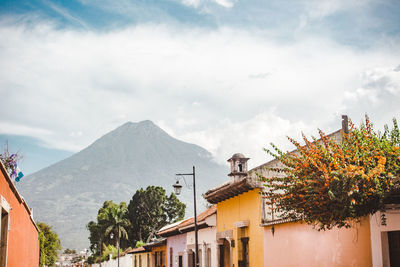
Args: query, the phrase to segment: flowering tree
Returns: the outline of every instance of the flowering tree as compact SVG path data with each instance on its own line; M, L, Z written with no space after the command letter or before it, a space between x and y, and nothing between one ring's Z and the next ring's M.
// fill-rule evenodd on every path
M270 170L285 174L284 177L263 178L268 189L266 195L267 203L276 208L283 218L298 219L303 219L308 223L317 225L319 230L331 229L333 227L350 227L351 221L358 221L362 217L376 212L385 210L385 204L389 201L397 200L395 195L399 193L400 161L400 132L395 118L391 131L386 125L384 133L375 132L367 116L364 124L357 128L350 120L349 134L342 133L342 142L336 142L319 130L320 139L315 138L311 141L303 135L305 146L293 139L287 138L297 147L297 151L284 153L271 143L274 151L266 149L266 151L284 164L284 168L274 168Z
M0 151L0 160L4 165L11 178L16 180L18 182L23 177L23 173L19 170L18 166L18 162L22 159L22 157L18 152L13 154L10 154L8 146L8 142L7 141L3 152L1 153Z

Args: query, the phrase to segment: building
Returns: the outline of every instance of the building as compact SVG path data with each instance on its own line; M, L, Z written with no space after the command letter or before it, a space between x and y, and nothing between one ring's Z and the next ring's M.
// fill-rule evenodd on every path
M167 239L167 265L165 265L169 267L174 266L184 267L182 266L187 266L188 259L186 251L187 237L187 232L180 230L180 226L187 225L190 219L186 219L166 226L159 230L158 235Z
M311 226L301 221L282 220L277 213L274 214L273 209L262 201L261 206L261 220L260 224L263 228L263 244L264 264L259 266L366 266L372 266L372 261L370 235L370 222L369 218L363 218L360 224L356 224L352 227L347 229L343 228L335 228L325 231L318 231ZM268 178L278 174L270 172L265 168L276 167L280 167L281 163L275 159L269 162L251 170L248 176L255 180L256 172Z
M132 260L132 267L152 267L151 262L151 251L150 249L143 246L144 247L135 248L128 251L126 252L129 254L131 254Z
M195 245L194 218L190 218L164 227L157 234L167 239L167 267L195 267ZM216 235L216 206L212 206L197 216L199 253L199 264L203 267L209 267L216 266L217 262L217 245L215 237Z
M217 227L216 240L218 244L218 267L249 266L377 266L400 266L400 205L396 204L387 205L387 225L381 225L380 212L373 215L362 218L360 223L353 225L350 229L338 228L320 232L304 222L283 219L274 211L273 207L268 206L262 194L266 189L258 178L260 174L267 178L281 174L272 172L268 168L278 168L283 166L278 160L270 161L249 171L247 169L248 158L238 152L229 159L231 171L227 182L206 192L204 196L207 201L217 206ZM337 131L328 136L340 142L341 138L341 132Z
M263 238L263 233L264 229L261 225L262 217L261 218L262 198L260 194L261 190L261 184L256 180L247 177L247 163L248 159L238 152L229 159L231 172L229 173L230 178L228 182L206 192L204 196L207 201L217 206L217 226L216 239L218 246L217 254L219 267L246 266L264 266Z
M1 216L0 229L1 227L0 236L1 243L0 250L0 267L23 267L30 266L34 267L39 265L39 245L38 236L39 230L34 221L32 215L32 211L19 193L1 161L0 162L0 206Z
M147 243L143 246L146 250L149 253L147 257L146 262L149 262L148 260L150 255L150 262L150 263L152 267L165 267L166 265L166 245L167 241L166 238L160 238L148 243Z

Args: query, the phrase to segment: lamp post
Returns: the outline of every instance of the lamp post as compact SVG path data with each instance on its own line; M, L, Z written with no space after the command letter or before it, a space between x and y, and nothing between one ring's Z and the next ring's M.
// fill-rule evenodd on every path
M118 224L118 229L117 244L118 253L117 258L117 265L118 267L120 266L119 261L120 250L119 246L120 236L120 229ZM110 236L111 238L112 240L114 236L114 235L115 234L111 232Z
M193 166L193 172L191 173L180 173L176 174L177 177L181 176L183 177L187 175L191 175L193 178L193 187L194 205L194 212L195 232L195 266L198 267L199 267L198 247L198 229L197 220L196 201L196 195L195 176L195 166ZM182 185L179 184L179 178L177 178L177 180L175 184L173 185L174 189L176 195L179 195L181 193Z
M101 267L101 263L102 249L102 243L101 239L100 239L98 244L94 244L94 248L96 249L96 253L99 252L100 260L99 266ZM99 247L98 245L99 243Z

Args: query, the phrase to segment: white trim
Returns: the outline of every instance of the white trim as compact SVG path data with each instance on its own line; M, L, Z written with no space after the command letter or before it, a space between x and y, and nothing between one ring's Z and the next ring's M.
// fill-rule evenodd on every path
M397 209L389 209L385 212L386 220L386 225L381 225L381 212L378 212L371 216L370 217L370 232L371 242L372 264L373 267L390 266L389 252L388 245L387 233L391 231L400 231L400 210L397 206Z
M0 208L3 208L7 213L11 213L10 212L11 207L7 201L4 197L0 195Z

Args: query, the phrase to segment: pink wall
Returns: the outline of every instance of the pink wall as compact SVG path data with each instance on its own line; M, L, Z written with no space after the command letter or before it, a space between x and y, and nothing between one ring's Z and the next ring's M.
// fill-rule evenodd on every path
M170 249L172 246L173 250L173 264L172 266L178 266L177 261L178 254L179 252L183 253L183 263L187 262L185 250L186 250L186 233L182 234L169 237L167 237L167 265L165 266L171 266L170 264Z
M354 266L365 267L372 266L369 218L364 218L361 223L349 229L334 229L327 231L319 231L312 229L312 226L302 223L287 223L275 225L275 235L271 234L271 226L264 227L264 266L316 266L320 267L327 266Z

